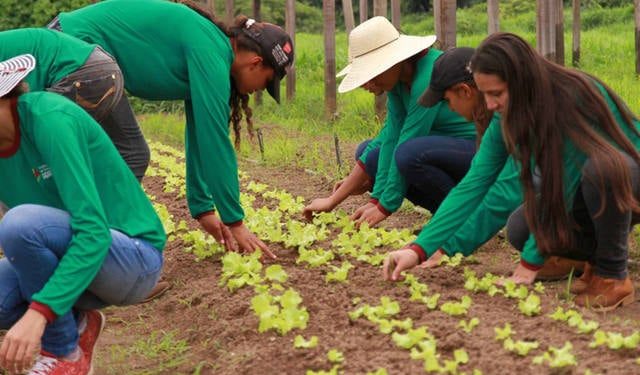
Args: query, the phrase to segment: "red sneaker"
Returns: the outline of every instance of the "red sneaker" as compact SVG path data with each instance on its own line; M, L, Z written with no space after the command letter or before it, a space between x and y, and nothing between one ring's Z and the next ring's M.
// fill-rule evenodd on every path
M106 318L99 310L85 310L82 314L84 322L81 322L79 334L80 334L78 346L82 349L84 355L91 364L96 343L100 334L104 328Z
M34 365L27 373L27 375L91 375L93 371L89 360L82 352L77 361L68 361L55 356L45 351L41 351L40 356L39 354Z

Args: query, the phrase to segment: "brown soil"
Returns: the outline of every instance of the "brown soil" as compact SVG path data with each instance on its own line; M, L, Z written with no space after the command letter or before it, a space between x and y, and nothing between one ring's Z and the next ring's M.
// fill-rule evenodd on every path
M579 365L567 373L583 374L588 368L595 373L620 374L640 373L640 366L634 362L640 354L637 350L616 352L603 347L592 349L588 347L592 335L580 335L563 323L553 321L546 315L562 303L557 297L565 286L565 282L548 283L543 298L543 315L526 317L520 313L514 301L498 296L492 298L484 294L471 294L463 288L462 267L412 271L430 288L429 293L442 293L441 302L469 294L474 301L466 318L478 317L481 323L470 335L457 328L459 319L410 301L407 286L382 281L380 269L355 261L347 284L326 284L322 269L309 269L295 264L296 252L271 244L289 277L287 284L299 292L310 315L307 329L293 331L283 336L270 332L258 334L258 320L250 308L250 300L254 293L249 287L233 293L218 285L221 269L219 257L195 263L194 256L184 251L180 239L169 243L165 251L164 277L174 285L164 296L144 305L107 309L108 323L97 347L96 374L280 374L304 374L307 369L331 369L326 354L332 347L343 352L345 359L341 369L344 374L362 374L383 367L391 374L423 373L423 362L410 359L408 351L396 347L390 336L379 333L374 325L363 319L351 322L346 313L355 309L352 300L360 296L363 303L378 304L380 296L389 296L400 303L401 311L398 318L412 317L415 327L424 325L437 339L441 359L450 359L454 350L463 347L469 353L470 363L459 368L469 374L476 368L487 374L550 374L548 367L531 364L532 358L549 346L560 347L567 341L572 342ZM253 179L310 199L330 192L331 183L293 168L270 169L251 163L240 166ZM506 275L514 268L517 257L501 238L494 238L476 253L479 263L468 265L480 275L489 272ZM640 304L636 303L606 315L583 311L584 318L599 320L602 329L629 334L639 328ZM541 347L523 358L506 352L494 338L494 327L503 325L511 322L517 340L537 340ZM162 179L154 177L145 179L146 190L169 208L176 222L185 218L194 229L197 224L188 217L185 201L162 192ZM425 220L420 214L405 211L392 215L383 225L392 227L413 227ZM305 337L318 336L320 345L313 349L293 349L293 339L298 333ZM340 207L350 210L367 201L365 197L352 197ZM168 334L174 339L165 348L157 342ZM182 339L190 347L185 352L175 351Z

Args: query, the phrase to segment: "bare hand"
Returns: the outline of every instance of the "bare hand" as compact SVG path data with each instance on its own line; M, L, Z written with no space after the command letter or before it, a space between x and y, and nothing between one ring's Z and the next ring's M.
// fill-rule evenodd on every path
M405 270L410 269L418 265L419 261L419 256L412 250L407 248L391 252L390 252L388 257L384 260L383 267L383 276L385 280L398 281L401 277L400 273Z
M509 279L517 284L529 284L527 285L533 284L537 274L537 272L529 269L525 267L521 264L518 264L512 275Z
M206 215L201 217L198 221L204 230L213 236L217 242L225 246L227 251L236 251L237 247L234 241L233 237L229 228L220 221L216 214L211 215Z
M360 215L356 220L356 226L360 226L364 222L368 223L369 227L372 227L379 223L385 219L386 219L387 215L381 211L377 206L373 205L373 206L367 209L363 212Z
M440 266L440 262L442 258L442 257L447 254L441 249L439 249L433 254L426 261L419 265L420 268L436 268Z
M335 205L331 198L319 198L314 200L303 209L303 215L308 221L312 221L315 212L328 212L334 209Z
M31 367L37 354L40 350L41 339L47 323L46 318L40 313L32 309L28 309L21 319L16 322L6 334L0 347L0 367L4 368L13 374L23 373Z
M355 221L359 219L362 215L364 212L373 207L375 207L375 204L370 202L358 208L350 217L350 219Z
M269 248L269 247L254 234L248 230L244 224L241 224L230 228L232 234L239 246L241 252L252 252L259 249L265 254L274 259L278 258Z

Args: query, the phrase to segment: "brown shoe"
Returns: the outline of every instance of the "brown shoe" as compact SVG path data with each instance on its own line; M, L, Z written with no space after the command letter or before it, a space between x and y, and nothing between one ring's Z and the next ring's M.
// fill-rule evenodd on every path
M165 281L159 281L146 298L139 303L145 303L149 302L154 299L159 297L171 288L171 284L169 282Z
M536 276L536 280L543 281L549 281L560 280L568 278L573 269L574 275L579 274L583 271L585 265L585 261L578 261L557 256L549 256L544 263L543 267L538 272Z
M578 278L574 279L570 287L570 292L574 294L580 294L584 292L587 288L590 282L593 275L593 269L591 265L587 262L585 262L585 266L582 275Z
M635 294L633 284L628 276L623 280L608 278L604 278L594 274L591 278L591 281L584 292L578 295L574 301L576 305L590 308L597 311L603 312L612 310L620 306L627 305L635 301Z

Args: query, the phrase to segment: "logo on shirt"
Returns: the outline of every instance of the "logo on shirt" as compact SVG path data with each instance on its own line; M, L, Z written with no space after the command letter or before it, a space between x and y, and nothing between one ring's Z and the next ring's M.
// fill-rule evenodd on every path
M52 175L52 173L48 165L44 164L40 166L35 168L32 168L32 172L37 182L40 182L41 180L50 178Z

